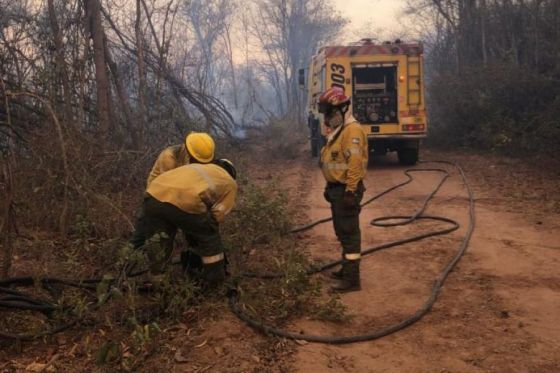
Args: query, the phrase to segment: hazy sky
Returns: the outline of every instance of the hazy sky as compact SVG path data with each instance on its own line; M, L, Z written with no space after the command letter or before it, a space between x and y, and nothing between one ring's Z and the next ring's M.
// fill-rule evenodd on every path
M334 0L335 7L342 13L342 15L349 19L350 23L348 27L350 31L354 31L362 29L371 25L371 28L380 28L392 30L398 29L399 25L398 21L400 12L405 4L405 0Z

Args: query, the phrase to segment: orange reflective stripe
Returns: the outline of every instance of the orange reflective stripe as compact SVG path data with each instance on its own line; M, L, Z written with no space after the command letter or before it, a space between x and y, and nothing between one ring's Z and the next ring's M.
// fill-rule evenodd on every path
M211 256L203 256L201 257L203 264L211 264L219 262L223 260L224 260L224 254L222 253L219 254Z
M361 257L361 253L353 253L351 254L350 253L343 255L346 257L344 258L351 261L354 260L359 260Z

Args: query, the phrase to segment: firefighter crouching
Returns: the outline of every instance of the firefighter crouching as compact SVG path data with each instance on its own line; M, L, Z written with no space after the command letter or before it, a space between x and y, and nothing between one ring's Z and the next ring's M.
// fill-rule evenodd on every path
M327 183L324 194L326 200L330 202L335 233L342 246L342 268L330 275L338 281L330 289L339 292L357 291L361 289L360 281L361 235L359 223L360 205L365 189L363 183L367 167L368 157L367 139L360 125L348 111L350 100L340 88L334 87L324 92L319 99L319 112L324 114L325 123L331 130L326 144L321 151L321 168Z
M188 164L190 159L187 147L195 148L209 144L211 145L206 151L214 155L214 144L213 140L208 134L192 132L186 136L183 144L172 145L162 150L158 156L147 178L147 187L159 175L169 170ZM135 222L134 231L129 240L129 243L132 248L136 249L144 245L145 239L143 230L145 213L142 205Z
M185 138L184 143L170 146L166 148L160 153L153 166L149 174L147 181L147 186L159 175L167 171L189 163L189 156L187 148L189 146L196 146L195 142L202 141L211 144L211 149L209 149L213 154L214 148L214 143L212 139L208 134L204 133L190 132Z
M225 264L224 249L219 230L219 225L234 207L237 193L236 171L232 163L226 159L213 160L213 142L197 148L188 147L191 163L165 172L155 178L148 186L143 205L145 214L143 228L143 233L146 240L145 248L150 264L150 271L154 274L162 272L172 252L174 239L178 228L182 231L195 258L200 258L202 264L201 279L206 287L215 287L225 279Z

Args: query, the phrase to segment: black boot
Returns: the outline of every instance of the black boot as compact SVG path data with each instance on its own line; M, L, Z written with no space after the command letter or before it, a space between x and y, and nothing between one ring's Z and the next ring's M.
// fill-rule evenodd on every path
M338 280L343 278L343 272L344 264L345 264L347 260L344 258L344 254L342 254L341 263L341 267L340 269L336 271L332 271L330 274L330 277ZM343 250L342 252L344 252Z
M217 288L222 285L225 279L226 275L225 268L225 264L223 260L215 263L209 264L204 264L202 271L203 287L210 290Z
M342 278L335 283L331 288L332 291L342 293L357 291L361 290L360 277L359 264L360 266L360 260L353 260L343 263L342 271Z
M187 250L181 252L181 262L184 273L192 280L196 280L200 279L203 266L201 257L196 254L193 251Z
M341 267L340 269L336 271L332 271L330 274L330 277L335 279L339 280L343 278L343 271Z

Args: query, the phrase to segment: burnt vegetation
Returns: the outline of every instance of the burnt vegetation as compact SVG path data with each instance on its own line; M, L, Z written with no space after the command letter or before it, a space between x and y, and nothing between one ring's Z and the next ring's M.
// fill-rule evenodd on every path
M254 165L275 159L286 163L300 156L307 135L305 93L297 87L297 70L306 65L317 47L339 40L347 21L335 11L333 0L71 0L0 0L0 279L18 276L52 276L74 279L115 276L125 254L120 250L131 231L149 169L161 148L181 142L187 131L208 131L217 138L218 156L232 159L240 171L238 205L223 228L233 279L247 312L281 327L303 315L333 323L350 318L339 298L324 296L319 281L305 273L311 264L304 248L288 232L301 212L285 191L285 187L267 171L253 171ZM408 0L408 16L430 26L418 30L425 45L430 123L430 142L438 145L499 149L513 154L532 153L555 155L560 149L560 2L555 0L509 1L477 0ZM61 322L79 319L76 335L43 338L47 345L57 344L73 358L58 367L70 371L98 366L133 371L159 353L182 363L183 356L172 349L169 333L176 329L186 334L227 313L223 297L201 297L198 288L174 268L168 272L158 292L147 296L139 291L141 279L127 281L120 290L111 288L112 277L84 291L68 287L29 290L32 296L57 299L57 313L41 314L0 309L0 331L37 333ZM0 339L0 362L16 356L25 346ZM285 276L270 281L240 276L249 272L280 273ZM56 359L50 362L13 368L47 369ZM189 341L194 348L202 343Z
M236 208L222 229L231 261L232 279L247 296L266 287L272 297L281 295L274 307L262 297L249 306L281 324L304 312L303 305L319 317L335 319L344 312L336 300L322 299L318 283L306 276L307 257L286 233L293 224L290 204L279 183L270 180L254 183L248 176L250 165L270 154L253 148L250 142L263 143L286 160L297 157L303 137L304 94L296 84L297 69L306 63L317 46L336 36L345 23L328 1L133 0L19 1L0 0L0 192L0 230L1 234L0 279L22 276L104 280L80 290L63 284L16 289L54 304L56 311L47 313L0 309L0 331L13 334L38 334L70 321L75 328L68 334L39 338L38 357L46 346L58 346L66 359L48 355L46 361L22 357L7 368L90 370L97 366L132 371L156 356L169 356L180 364L185 359L169 346L172 331L180 331L188 341L208 322L228 315L223 295L202 297L199 287L184 277L179 266L172 266L155 293L142 292L142 276L123 281L118 277L121 264L132 254L123 250L143 194L148 172L162 147L182 142L189 130L210 132L217 141L217 156L230 158L240 170L240 197ZM240 273L259 270L291 273L288 281L250 284L240 280ZM0 368L28 346L1 339ZM259 140L246 138L246 129Z

